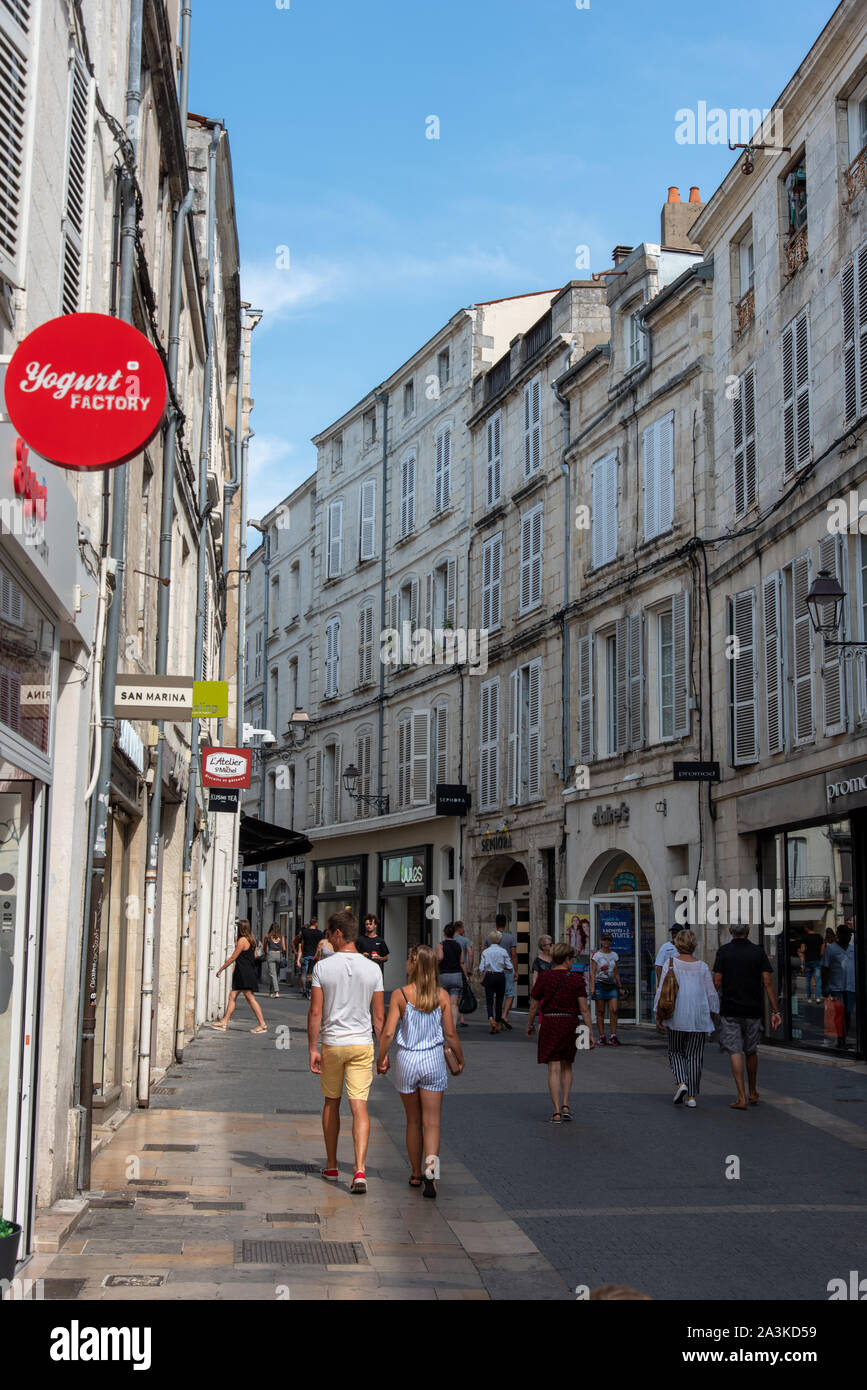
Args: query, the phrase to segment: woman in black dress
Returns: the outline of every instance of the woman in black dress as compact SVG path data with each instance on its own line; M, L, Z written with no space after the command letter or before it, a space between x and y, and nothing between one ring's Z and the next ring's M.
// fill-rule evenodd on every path
M243 919L238 922L238 939L233 953L216 972L217 978L234 962L231 990L225 1013L222 1019L209 1025L212 1029L224 1031L234 1011L238 994L243 994L257 1019L257 1026L249 1031L263 1034L267 1029L261 1010L255 998L258 981L258 976L255 963L255 940L248 920Z
M539 974L532 988L527 1033L531 1038L535 1032L536 1009L541 1008L541 1022L538 1045L538 1062L548 1067L548 1086L554 1109L550 1122L572 1121L572 1115L568 1102L572 1081L572 1069L576 1051L576 1031L581 1018L588 1031L586 1036L591 1037L591 1021L583 973L569 969L576 953L567 943L557 943L551 951L552 968Z

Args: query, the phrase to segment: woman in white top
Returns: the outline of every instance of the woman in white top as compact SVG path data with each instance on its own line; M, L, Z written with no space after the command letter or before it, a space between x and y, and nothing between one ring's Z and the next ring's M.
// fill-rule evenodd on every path
M678 987L674 1011L671 1017L660 1021L668 1031L669 1062L676 1082L674 1103L694 1108L699 1091L706 1038L715 1030L712 1015L718 1015L720 1006L710 970L706 963L695 959L696 937L692 930L684 929L673 939L678 954L665 962L654 1002L655 1011L668 973L673 969Z
M489 942L481 956L479 967L485 990L490 1033L498 1033L502 1030L503 1018L503 1006L507 972L514 973L514 968L510 953L501 946L502 933L496 930L489 936Z

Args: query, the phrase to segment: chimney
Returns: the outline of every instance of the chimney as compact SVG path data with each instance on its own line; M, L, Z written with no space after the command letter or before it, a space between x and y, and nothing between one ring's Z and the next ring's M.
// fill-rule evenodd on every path
M703 249L689 238L689 230L704 206L697 186L691 186L689 194L689 202L681 203L677 186L670 186L668 192L668 198L662 209L661 218L660 244L664 249L699 252Z
M631 254L633 248L625 245L617 245L612 252L612 258L615 266L617 266Z

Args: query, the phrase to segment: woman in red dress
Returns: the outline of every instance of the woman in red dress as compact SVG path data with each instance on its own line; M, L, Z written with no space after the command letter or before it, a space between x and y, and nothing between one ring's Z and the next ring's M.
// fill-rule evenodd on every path
M531 1038L535 1032L535 1018L537 1010L542 1011L538 1045L538 1062L548 1066L548 1086L554 1109L549 1122L571 1121L573 1117L568 1102L572 1081L572 1069L577 1047L576 1032L581 1019L586 1025L588 1039L592 1037L590 1013L587 1001L584 974L570 969L576 953L571 945L558 942L551 951L552 969L539 974L532 989L527 1034Z

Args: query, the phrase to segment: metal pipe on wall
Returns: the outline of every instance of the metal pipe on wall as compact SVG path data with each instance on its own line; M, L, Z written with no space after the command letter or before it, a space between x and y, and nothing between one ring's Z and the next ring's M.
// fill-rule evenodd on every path
M388 464L388 419L389 393L385 391L375 392L375 399L383 405L382 489L381 548L381 574L380 583L381 631L385 631L388 624L386 609L386 554L387 532ZM378 797L382 800L384 796L384 728L385 693L385 664L381 661L380 670L378 708Z

